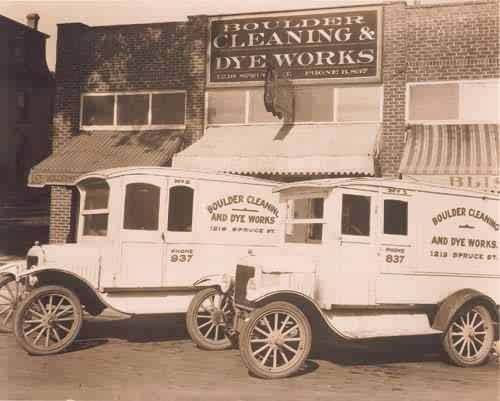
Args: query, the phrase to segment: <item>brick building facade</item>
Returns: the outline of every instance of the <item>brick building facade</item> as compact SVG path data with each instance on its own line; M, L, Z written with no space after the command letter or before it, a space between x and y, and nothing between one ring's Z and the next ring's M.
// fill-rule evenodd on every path
M91 27L81 24L59 24L56 74L57 84L54 124L53 155L32 170L31 185L51 185L50 242L62 242L74 240L74 208L77 203L73 182L77 176L93 169L131 165L170 165L173 154L184 149L175 159L186 156L187 163L203 169L206 149L215 149L219 142L205 143L217 134L228 152L244 145L244 136L234 140L232 149L227 143L228 135L256 135L270 129L268 125L236 124L231 132L228 124L220 124L224 111L210 104L224 89L210 88L207 72L210 17L194 15L185 22L99 27ZM498 1L486 1L448 5L412 6L402 2L386 3L378 7L383 18L380 38L382 51L380 80L369 84L369 89L381 94L380 119L369 123L378 129L377 141L378 153L369 155L374 159L374 174L391 177L437 175L442 179L470 186L498 186L499 139L498 134L498 97L495 93L500 76L499 56ZM323 176L354 175L371 175L367 170L303 170L261 173L255 166L240 170L220 167L219 170L264 176L284 180ZM160 102L161 96L185 96L184 124L154 125L155 101ZM114 118L106 129L94 125L84 111L85 94L108 96L110 111L114 106ZM138 128L135 123L125 129L117 125L120 107L126 108L126 94L142 94L148 121ZM298 124L297 135L304 139L309 131L323 135L326 128L340 126L346 131L351 124L341 124L336 121L331 124ZM232 95L241 87L246 101L245 124L248 120L256 90L243 84L231 86ZM345 95L355 83L340 85L338 91L333 82L333 92ZM483 109L476 109L481 92L487 94ZM226 106L232 108L239 98L235 96ZM320 83L311 87L321 91Z

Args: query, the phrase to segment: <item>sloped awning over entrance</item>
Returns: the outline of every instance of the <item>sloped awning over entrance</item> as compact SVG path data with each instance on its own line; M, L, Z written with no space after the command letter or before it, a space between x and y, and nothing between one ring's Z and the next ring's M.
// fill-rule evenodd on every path
M254 125L209 127L204 136L197 142L174 156L173 167L184 168L206 169L223 172L249 174L284 174L307 175L345 174L373 175L375 171L374 163L380 124L314 124L309 125Z
M72 185L75 179L81 175L92 171L109 168L132 166L169 166L173 155L179 148L183 138L177 134L161 132L134 132L130 133L116 132L99 132L81 134L72 138L67 144L37 165L31 170L28 182L28 186L39 187L46 185Z
M416 125L411 127L407 139L399 172L406 175L498 175L500 167L500 157L499 126L495 124L472 124L470 125Z

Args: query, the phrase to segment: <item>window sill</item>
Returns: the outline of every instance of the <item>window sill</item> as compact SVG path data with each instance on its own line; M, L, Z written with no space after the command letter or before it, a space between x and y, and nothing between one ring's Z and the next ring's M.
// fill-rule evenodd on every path
M177 130L182 130L186 129L186 124L166 124L164 125L149 125L151 126L146 125L128 126L106 126L102 125L96 126L81 126L80 129L82 131L143 131L162 130L166 129Z

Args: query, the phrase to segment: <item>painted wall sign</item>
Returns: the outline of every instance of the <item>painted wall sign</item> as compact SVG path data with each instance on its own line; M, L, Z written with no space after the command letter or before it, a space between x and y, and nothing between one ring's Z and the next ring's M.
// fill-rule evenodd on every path
M483 191L491 193L500 193L500 176L488 175L410 175L405 177L413 178L419 181L428 182L452 187L460 189L469 189Z
M209 66L209 83L213 86L236 83L261 84L265 78L267 60L275 64L281 77L292 80L309 81L325 80L340 81L380 81L381 71L381 7L361 7L297 12L218 17L210 18Z

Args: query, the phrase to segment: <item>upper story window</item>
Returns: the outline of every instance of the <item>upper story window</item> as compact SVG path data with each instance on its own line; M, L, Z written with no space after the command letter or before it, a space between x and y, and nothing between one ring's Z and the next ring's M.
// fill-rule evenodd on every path
M384 202L384 234L395 235L402 235L406 236L408 233L408 203L404 201L395 200L391 199L385 199Z
M293 91L294 101L294 122L301 123L321 122L326 123L359 122L381 122L382 100L382 88L377 86L337 87L323 85L321 86L296 86ZM282 125L281 121L265 110L263 98L264 92L263 88L254 88L252 89L226 89L212 90L208 92L208 111L207 120L209 125L233 124L277 123Z
M83 230L82 232L84 236L107 236L108 218L109 212L108 208L109 194L109 186L104 180L98 179L91 179L81 184L80 187L83 194L84 201L81 213L83 221Z
M496 123L500 122L500 80L484 80L482 81L460 81L424 83L411 83L408 87L408 96L407 119L410 123Z
M123 228L130 230L147 230L151 231L158 230L159 211L160 191L159 187L151 184L143 183L131 183L126 186L125 196L124 217Z
M313 198L304 198L289 200L287 203L287 212L285 238L285 242L290 243L308 243L319 244L322 240L324 220L324 198L318 197Z
M186 101L186 91L165 91L160 92L115 93L107 94L86 94L82 96L81 115L81 128L94 130L103 129L130 129L145 128L154 129L165 128L180 129L185 127Z
M179 232L192 232L193 216L193 210L194 190L190 187L179 185L170 188L169 195L168 224L168 231Z
M16 112L17 110L16 120L19 122L24 122L28 120L29 118L29 99L28 94L24 91L18 91L16 94Z
M343 235L370 236L370 197L368 196L353 195L349 194L344 194L342 197L342 214L341 231Z

